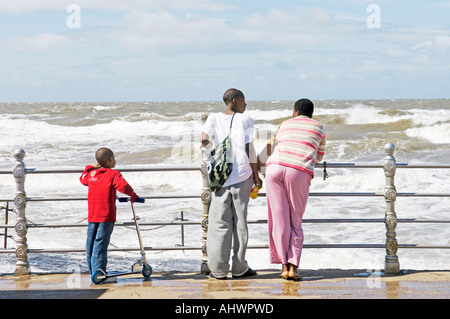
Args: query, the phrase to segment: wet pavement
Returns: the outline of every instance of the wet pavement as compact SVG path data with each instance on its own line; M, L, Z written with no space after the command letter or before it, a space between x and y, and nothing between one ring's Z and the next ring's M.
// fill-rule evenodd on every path
M237 279L217 280L200 273L162 272L153 273L149 279L145 279L140 275L131 275L107 279L103 284L93 285L88 274L35 274L24 276L0 275L0 299L164 299L185 300L208 299L450 299L450 271L423 271L405 270L401 275L385 276L381 273L369 273L365 270L318 269L320 270L301 270L302 281L297 282L280 279L280 272L276 270L258 270L258 275L244 279Z

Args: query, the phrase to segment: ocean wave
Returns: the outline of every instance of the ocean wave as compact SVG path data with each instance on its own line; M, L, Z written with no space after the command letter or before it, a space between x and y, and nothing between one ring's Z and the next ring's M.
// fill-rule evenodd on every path
M436 124L428 126L409 128L405 132L408 137L424 139L425 140L432 144L450 144L450 123L444 123L440 124Z
M206 112L190 112L184 115L168 115L152 112L146 112L142 113L134 113L127 116L122 119L124 121L138 122L141 121L157 121L178 122L191 122L195 121L204 122L210 113Z

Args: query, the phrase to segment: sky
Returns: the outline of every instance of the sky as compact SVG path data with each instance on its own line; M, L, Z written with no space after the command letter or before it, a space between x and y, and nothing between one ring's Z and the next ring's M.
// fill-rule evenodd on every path
M276 0L163 0L0 0L0 102L87 102L142 101L220 101L225 90L234 87L242 90L248 100L292 100L303 97L324 100L349 99L393 99L450 98L450 1L384 0L363 1L359 0Z

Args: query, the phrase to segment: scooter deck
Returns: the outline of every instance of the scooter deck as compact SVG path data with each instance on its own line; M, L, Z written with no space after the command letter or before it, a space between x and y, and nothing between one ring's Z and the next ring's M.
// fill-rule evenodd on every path
M133 270L126 272L113 272L105 273L103 270L99 269L93 273L91 277L91 281L95 284L99 284L104 281L108 278L141 273L144 277L146 279L150 277L152 273L152 269L150 265L146 264L143 264L139 270Z

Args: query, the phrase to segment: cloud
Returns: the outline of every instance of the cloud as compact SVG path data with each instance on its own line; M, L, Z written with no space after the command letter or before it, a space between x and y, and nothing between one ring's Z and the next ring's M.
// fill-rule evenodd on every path
M16 0L12 1L0 1L0 12L26 13L38 10L65 10L70 3L74 3L80 6L82 10L87 9L98 9L109 10L130 11L137 8L144 10L159 10L168 8L182 11L188 9L193 10L197 9L217 12L234 8L234 6L221 3L220 1L210 0L166 0L164 1L156 0L74 0L71 2L67 2L59 0Z
M436 35L434 38L435 43L437 48L439 52L443 54L450 50L450 36L448 35Z
M150 12L137 10L133 10L127 14L125 18L120 24L119 28L115 30L105 30L106 34L109 39L118 43L132 51L138 51L143 49L160 51L161 50L169 54L174 50L179 49L181 54L183 52L187 53L193 50L206 49L208 45L212 46L223 41L229 31L229 27L224 19L204 17L188 14L182 17L178 17L166 11Z
M335 37L339 30L330 28L340 28L335 17L329 10L317 8L303 10L298 12L287 12L276 9L271 9L262 13L255 13L244 21L238 33L244 41L267 43L272 46L279 45L295 47L300 46L317 45L323 43L333 43L339 40Z
M61 3L61 1L49 0L31 1L33 0L16 0L14 1L0 1L0 12L21 13L28 13L36 10L55 9L59 9L64 10L69 3Z
M78 42L60 35L49 33L43 33L32 37L20 37L14 36L7 39L3 41L4 49L19 50L41 51L56 50L63 50L74 47L78 45Z
M349 35L364 24L338 20L329 10L314 8L297 13L285 12L281 10L271 9L245 16L240 20L229 21L218 17L195 14L187 14L183 16L164 10L157 11L137 10L130 11L115 29L105 30L105 37L132 51L144 50L154 52L162 52L169 54L197 53L201 54L246 53L268 50L284 50L292 47L306 49L317 46L329 46L339 43L347 43Z
M175 55L195 53L204 53L204 54L216 52L223 48L223 43L226 42L231 31L225 20L213 17L205 17L189 14L182 16L175 15L164 10L158 11L152 11L132 10L126 14L125 18L120 22L116 28L109 28L103 30L106 40L119 44L123 48L131 52L143 52L162 53L170 55Z
M440 2L436 5L439 7L446 8L450 8L450 1L445 1L447 2Z

